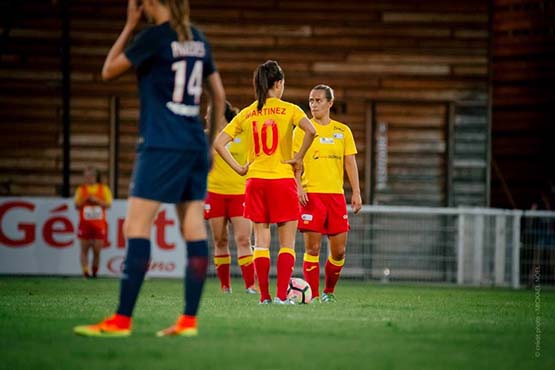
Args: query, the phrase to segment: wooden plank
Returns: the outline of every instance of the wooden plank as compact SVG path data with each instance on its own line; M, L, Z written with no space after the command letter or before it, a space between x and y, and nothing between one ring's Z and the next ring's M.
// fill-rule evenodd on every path
M484 24L488 22L487 14L476 13L474 14L446 13L427 13L405 12L382 12L382 21L386 23L455 23L478 24Z
M312 69L315 73L327 73L331 72L338 73L363 74L365 73L372 74L422 75L448 75L450 72L450 67L446 65L429 65L407 64L388 64L352 63L343 63L315 62Z

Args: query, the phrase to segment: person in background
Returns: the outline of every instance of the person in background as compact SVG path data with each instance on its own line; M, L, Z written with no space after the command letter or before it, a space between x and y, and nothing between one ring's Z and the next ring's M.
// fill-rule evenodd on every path
M322 302L335 302L335 288L345 261L345 251L349 226L346 201L344 194L344 167L352 189L351 206L354 213L358 213L362 207L358 170L355 157L357 151L351 130L348 126L330 118L330 110L334 101L334 93L331 87L324 85L317 85L311 91L309 97L309 105L313 117L311 121L316 129L317 137L304 158L302 177L300 171L296 172L301 210L298 229L303 233L305 249L303 268L304 277L311 287L314 300L319 300L319 283L320 275L319 258L322 236L328 236L330 251L325 267L325 286L322 296ZM298 152L303 144L304 132L295 129L293 151Z
M287 298L287 288L294 268L295 258L295 239L299 209L294 171L297 167L301 166L303 157L314 139L315 129L302 110L296 105L281 100L285 87L284 73L276 61L268 61L258 66L254 74L254 87L257 100L240 112L215 139L214 147L220 156L240 175L246 175L245 206L244 216L253 222L255 239L254 262L260 293L260 304L272 303L269 287L270 255L269 251L271 239L270 224L277 223L280 248L277 260L277 290L274 304L295 304ZM242 133L246 137L248 150L247 163L243 164L238 163L227 148L227 144ZM296 126L305 132L305 138L294 157L292 155L293 130Z
M245 197L245 177L238 174L215 152L213 166L208 176L208 193L205 202L204 216L211 228L214 246L214 262L217 275L219 279L222 292L227 293L232 293L230 274L231 257L229 248L228 231L228 225L231 225L237 249L237 257L244 281L245 289L248 294L256 294L254 269L250 239L251 229L251 222L243 216ZM244 135L240 135L228 144L228 149L236 161L242 165L246 164L246 145ZM225 111L224 115L227 123L231 121L237 113L237 109L232 107L230 103L226 101Z
M106 209L110 207L112 202L112 194L108 186L101 183L99 175L94 167L88 165L83 172L84 183L77 188L74 199L75 205L79 212L79 216L78 237L80 241L80 260L83 276L87 279L91 277L96 279L99 267L101 250L106 240L107 234ZM88 255L90 250L92 250L93 257L91 269L89 269Z
M213 133L216 121L223 118L225 95L221 79L213 61L210 44L202 33L190 24L188 0L143 0L139 7L136 0L128 0L127 23L107 55L102 71L103 80L112 80L134 67L137 73L140 99L140 119L138 144L124 229L127 240L127 252L120 284L119 304L115 314L97 324L74 327L75 334L88 336L125 337L131 334L133 311L149 264L151 249L150 240L152 223L162 203L174 203L182 224L187 252L187 260L184 283L185 306L175 324L156 333L157 336L197 336L197 315L208 266L207 232L203 216L206 181L209 168L209 145L200 114L200 100L205 85L213 108L208 122ZM139 33L129 46L125 47L144 12L146 16L154 25Z

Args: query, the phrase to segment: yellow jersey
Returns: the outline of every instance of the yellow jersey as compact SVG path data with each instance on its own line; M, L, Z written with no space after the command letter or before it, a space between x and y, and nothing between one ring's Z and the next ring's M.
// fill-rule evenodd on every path
M258 112L256 101L244 109L222 130L233 138L244 133L247 148L247 161L252 162L245 178L277 179L284 178L294 178L293 166L281 162L285 160L292 159L293 130L306 115L301 108L294 104L283 101L277 98L268 98L262 109Z
M86 187L86 194L96 196L100 193L98 192L101 191L103 195L103 200L109 205L112 203L113 197L111 192L108 186L103 184L94 184L90 185L83 185L78 187L74 199L74 203L81 203L85 195L85 191L84 191L83 187ZM100 185L103 189L98 189Z
M214 160L212 168L208 175L207 184L209 192L228 195L239 195L245 193L245 187L246 177L240 175L231 168L223 159L220 155L214 152ZM239 164L244 165L247 160L247 151L246 142L243 134L236 136L236 137L226 145L231 154Z
M344 172L344 156L358 153L356 147L352 133L348 126L332 119L328 125L321 125L313 119L311 121L315 127L317 136L305 156L303 162L304 171L302 177L302 185L304 190L308 193L324 193L343 194ZM298 152L303 142L304 134L303 130L294 130L294 143L293 148L294 152Z

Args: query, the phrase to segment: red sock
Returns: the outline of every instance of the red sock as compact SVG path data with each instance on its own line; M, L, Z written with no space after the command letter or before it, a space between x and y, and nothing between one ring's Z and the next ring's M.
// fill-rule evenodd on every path
M231 258L229 254L224 255L214 256L214 262L216 270L217 275L220 281L221 287L223 289L230 289L230 266Z
M319 256L315 256L304 253L303 268L304 279L307 281L311 288L313 298L319 297L319 281L320 277Z
M255 283L253 258L252 255L247 255L238 258L238 263L241 269L243 278L245 284L245 288L249 288L253 287Z
M325 266L325 286L324 293L333 293L338 280L345 261L345 259L338 261L334 260L330 255Z
M269 291L269 282L270 260L270 256L269 249L255 249L253 254L254 260L254 265L258 281L260 292L260 302L271 298Z
M93 266L92 269L92 276L95 277L97 276L97 274L99 267L97 266Z
M288 285L292 275L295 263L295 253L294 249L283 247L281 247L278 255L277 266L277 291L276 295L279 299L284 300L287 298L287 291Z

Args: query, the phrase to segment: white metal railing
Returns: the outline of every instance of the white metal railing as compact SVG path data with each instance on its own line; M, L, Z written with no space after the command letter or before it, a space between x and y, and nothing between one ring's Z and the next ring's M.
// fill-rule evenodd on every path
M555 244L555 212L510 210L483 208L443 208L388 206L365 206L358 215L350 214L351 229L347 246L346 262L341 276L345 277L391 281L437 282L481 286L508 286L519 288L521 281L525 281L533 263L525 253L527 249L536 248L536 240L542 240L544 245ZM303 247L302 234L298 233L296 246L297 258L295 275L302 276L302 263ZM533 239L527 227L529 220L541 220L543 229L535 231ZM274 262L279 248L274 229L271 253ZM325 240L320 261L323 266L327 257ZM520 270L524 265L525 271Z

